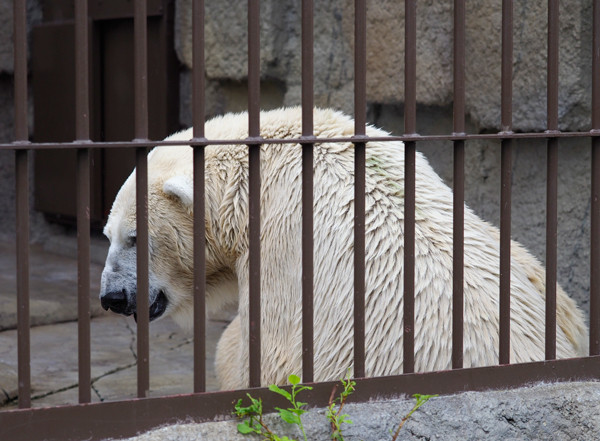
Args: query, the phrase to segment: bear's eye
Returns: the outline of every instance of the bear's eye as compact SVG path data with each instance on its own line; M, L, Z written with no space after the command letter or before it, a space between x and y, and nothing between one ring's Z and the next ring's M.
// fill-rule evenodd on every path
M136 236L129 236L126 241L127 246L130 247L135 247L136 245Z

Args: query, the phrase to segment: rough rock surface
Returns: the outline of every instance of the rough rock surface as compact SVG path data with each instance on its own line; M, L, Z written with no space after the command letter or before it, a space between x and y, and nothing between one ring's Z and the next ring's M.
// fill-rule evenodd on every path
M14 69L13 36L13 1L9 0L0 0L0 73L12 73ZM39 0L27 0L27 18L28 32L32 24L41 20L42 12L40 5Z
M500 128L501 31L501 4L487 0L467 5L466 14L466 104L468 114L480 128ZM546 103L547 3L516 0L514 4L513 103L514 130L544 130L546 126ZM315 2L314 21L314 45L315 103L321 106L331 106L351 112L353 107L354 7L351 0L332 0L325 2ZM560 16L560 121L562 130L583 130L589 128L591 69L591 2L576 0L562 8ZM380 103L398 103L404 101L404 6L402 2L368 0L367 5L367 79L368 101ZM417 4L417 99L420 104L442 106L452 103L453 12L451 3L428 0ZM267 0L261 3L261 72L264 79L277 79L286 85L285 105L298 104L301 90L301 12L299 2ZM247 71L247 12L246 3L208 2L206 6L206 75L208 79L245 80ZM176 46L180 59L190 68L192 64L191 0L177 0Z
M515 440L551 439L556 441L600 439L600 383L578 382L533 386L508 391L470 392L444 397L433 398L416 411L400 431L399 440ZM391 439L390 430L394 431L401 420L413 407L414 399L399 399L382 402L375 401L362 404L348 404L344 409L354 424L343 426L344 439L349 440L377 441ZM185 424L163 427L127 440L129 441L147 441L246 440L251 438L237 433L235 420L200 424ZM302 417L309 440L325 440L330 438L329 426L323 409L314 409ZM276 415L269 415L264 419L276 434L300 438L300 433L291 429L286 423L281 423Z

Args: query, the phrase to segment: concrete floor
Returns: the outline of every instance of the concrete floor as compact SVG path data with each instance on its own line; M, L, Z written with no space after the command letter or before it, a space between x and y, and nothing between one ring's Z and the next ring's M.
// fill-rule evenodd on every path
M30 250L30 294L32 403L35 407L78 403L77 321L77 265L74 256L75 245L72 237L64 241L47 242L45 246L33 245ZM107 247L105 241L95 240L92 245L91 284L91 329L92 401L125 399L135 397L137 392L136 341L136 326L132 317L127 318L101 310L98 298L100 276ZM193 392L193 352L191 334L182 330L168 318L150 324L150 397ZM0 409L17 406L16 265L15 248L13 244L0 241ZM216 383L213 366L216 342L228 322L224 319L210 319L207 324L207 389L216 390Z

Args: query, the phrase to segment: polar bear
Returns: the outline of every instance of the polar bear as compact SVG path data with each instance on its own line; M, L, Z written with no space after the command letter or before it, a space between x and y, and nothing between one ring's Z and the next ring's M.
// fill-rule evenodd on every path
M285 383L288 374L301 372L301 145L274 143L261 146L261 324L262 384ZM353 364L353 246L354 154L353 143L316 143L314 150L314 376L317 381L339 379ZM215 369L222 389L244 388L248 386L248 150L243 144L206 147L206 299L208 311L215 311L229 303L238 303L238 313L218 343ZM366 375L373 376L403 373L403 244L404 148L400 141L369 141L366 147ZM189 146L155 148L148 156L150 276L150 320L168 314L185 327L192 324L193 251L193 193L192 150ZM419 152L416 157L415 370L419 372L451 368L452 254L452 193ZM464 273L464 367L498 364L499 337L499 230L486 223L465 206ZM126 315L136 314L135 171L119 190L104 231L111 243L101 281L102 307ZM541 264L520 245L513 242L511 270L511 363L544 360L545 274ZM562 358L587 355L587 331L582 312L559 286L557 297L557 356ZM261 135L265 138L299 138L301 134L301 108L290 108L260 113ZM314 134L319 138L352 137L355 122L335 110L314 109ZM207 122L204 130L208 139L243 139L247 138L247 113L222 115ZM191 129L167 138L183 142L192 138ZM366 135L381 138L390 134L369 126Z

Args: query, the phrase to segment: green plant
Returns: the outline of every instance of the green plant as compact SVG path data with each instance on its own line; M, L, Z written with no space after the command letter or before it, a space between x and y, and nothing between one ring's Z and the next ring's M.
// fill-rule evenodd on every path
M242 399L239 400L235 406L235 414L240 418L246 418L237 427L239 432L243 434L256 434L262 436L264 440L273 441L294 441L286 436L280 437L274 433L265 423L263 420L262 400L253 398L250 394L246 394L251 401L251 405L246 407L242 406ZM282 396L288 400L292 406L286 409L276 408L282 420L290 424L297 425L302 433L304 440L307 441L305 430L302 421L301 417L306 411L303 407L307 404L296 399L298 393L304 390L311 390L311 387L300 384L300 378L295 375L289 375L288 380L292 386L291 393L273 384L269 386L269 390Z
M344 387L344 389L337 398L334 398L337 387L337 384L333 389L329 401L329 405L327 409L326 415L331 425L331 439L339 441L344 441L344 438L342 434L342 424L352 424L353 422L349 418L348 414L343 414L341 413L348 396L354 392L355 388L356 382L351 380L349 372L348 373L346 379L342 378L341 382ZM335 406L339 406L337 411Z
M292 405L290 408L284 409L276 407L275 409L279 412L280 418L288 423L297 425L300 429L303 435L305 441L307 441L307 438L301 418L301 416L307 411L302 408L308 404L306 403L295 400L298 393L304 390L311 390L313 387L302 385L300 383L300 378L295 375L290 375L287 379L292 386L291 393L273 384L269 386L269 390L278 394L286 398Z
M401 421L392 438L392 441L396 441L397 438L400 431L403 426L417 409L427 402L431 398L439 396L437 395L430 395L414 394L413 396L416 400L415 404L411 411L407 413Z

